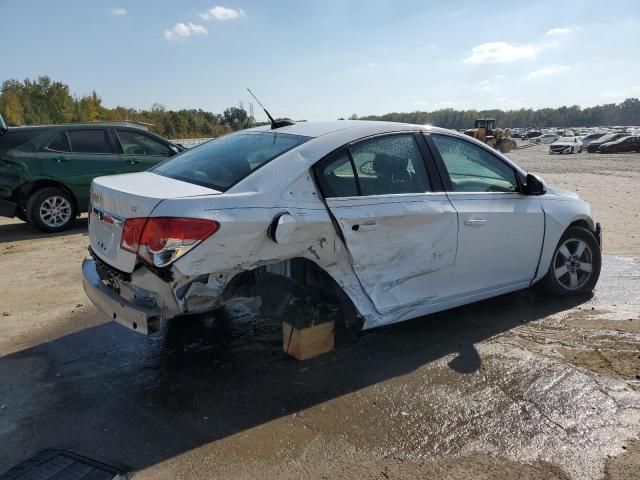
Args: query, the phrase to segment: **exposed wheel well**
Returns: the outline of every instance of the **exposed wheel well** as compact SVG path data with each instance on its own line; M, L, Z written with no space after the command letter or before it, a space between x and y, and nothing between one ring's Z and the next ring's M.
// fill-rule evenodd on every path
M235 297L262 297L263 301L286 298L311 298L317 302L334 305L340 308L341 319L350 327L361 328L359 316L353 302L338 283L321 267L309 259L298 257L281 262L242 272L235 276L227 285L223 294L223 299L229 299Z
M77 199L71 190L62 183L46 179L36 180L36 181L27 183L19 188L16 196L18 200L19 207L24 209L28 200L35 192L44 188L53 187L61 189L69 195L73 202L76 213L78 216L80 213L79 205Z

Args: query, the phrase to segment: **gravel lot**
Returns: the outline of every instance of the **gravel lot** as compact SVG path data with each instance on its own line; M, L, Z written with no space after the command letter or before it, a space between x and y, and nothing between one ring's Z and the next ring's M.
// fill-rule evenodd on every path
M0 221L0 473L43 448L73 448L132 466L140 479L181 478L321 478L640 479L640 235L639 154L548 156L544 145L514 151L509 156L526 169L559 186L574 190L593 204L606 232L603 274L594 297L565 301L550 299L534 291L520 292L363 334L357 338L338 332L336 351L300 364L282 354L280 326L240 305L218 317L172 323L158 335L144 338L102 318L81 291L80 265L87 248L86 219L66 235L46 236L15 220Z

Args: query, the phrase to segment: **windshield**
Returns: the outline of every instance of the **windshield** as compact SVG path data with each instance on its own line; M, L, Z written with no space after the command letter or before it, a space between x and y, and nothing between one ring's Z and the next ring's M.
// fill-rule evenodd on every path
M607 134L603 136L598 140L604 143L605 142L611 140L615 138L615 134Z
M224 136L200 145L166 161L150 170L160 175L192 183L222 191L226 190L268 162L289 150L307 141L310 137L270 132L245 132Z

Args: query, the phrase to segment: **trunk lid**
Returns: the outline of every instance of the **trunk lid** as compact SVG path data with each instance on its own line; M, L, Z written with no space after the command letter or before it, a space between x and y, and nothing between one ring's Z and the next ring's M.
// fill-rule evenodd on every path
M99 177L92 182L89 212L89 237L91 248L99 258L118 270L125 272L132 272L137 262L137 256L120 248L120 240L126 218L149 217L157 205L165 199L215 195L222 193L216 190L147 172L129 174Z

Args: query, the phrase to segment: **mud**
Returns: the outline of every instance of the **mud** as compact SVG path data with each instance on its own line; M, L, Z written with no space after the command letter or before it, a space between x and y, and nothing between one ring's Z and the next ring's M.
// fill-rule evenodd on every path
M72 448L127 464L138 471L136 478L333 478L640 479L640 262L640 249L607 227L606 208L599 220L605 224L605 256L601 280L593 297L568 300L551 299L533 289L357 335L338 329L335 352L301 363L282 355L280 325L240 303L223 314L173 321L158 335L144 338L100 317L81 292L79 266L86 247L85 224L65 236L44 236L17 222L0 221L0 447L0 472L45 448ZM569 174L561 173L563 180L579 184L597 173L581 173L576 155ZM540 173L557 168L545 160L537 164ZM599 203L607 201L608 184L601 183ZM640 155L624 155L625 162L640 162ZM533 147L510 155L533 155ZM639 223L626 226L640 236ZM618 208L630 216L628 203Z

